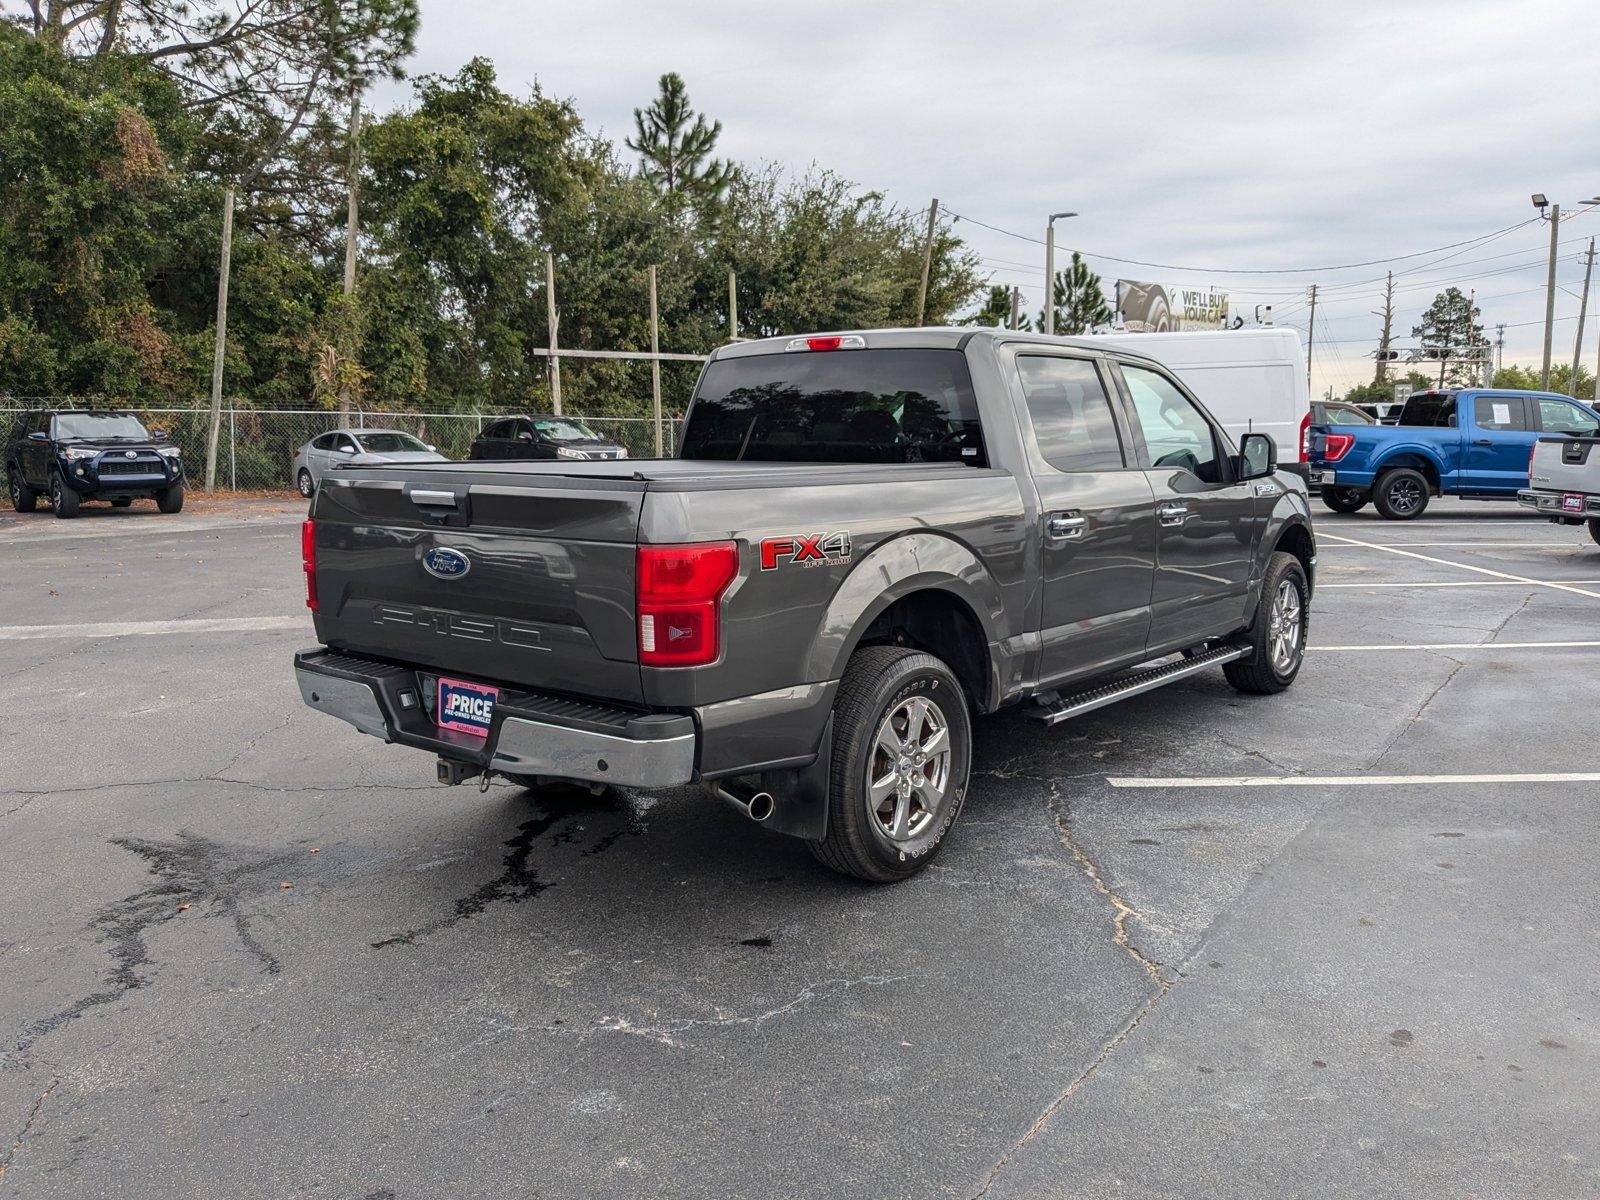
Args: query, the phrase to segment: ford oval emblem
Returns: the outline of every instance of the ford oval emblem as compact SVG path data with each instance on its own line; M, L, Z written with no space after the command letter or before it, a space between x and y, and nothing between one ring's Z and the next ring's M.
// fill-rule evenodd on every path
M422 558L422 565L429 574L441 579L457 579L470 572L471 564L465 554L450 548L436 547L427 551Z

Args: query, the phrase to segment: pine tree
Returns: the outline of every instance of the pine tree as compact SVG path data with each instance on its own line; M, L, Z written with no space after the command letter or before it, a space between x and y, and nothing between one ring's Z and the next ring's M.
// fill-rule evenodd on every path
M1055 309L1054 332L1058 334L1075 335L1087 333L1098 327L1111 324L1114 315L1105 297L1100 276L1089 268L1078 251L1073 251L1070 267L1056 273L1053 290ZM1041 308L1037 324L1041 330L1046 328L1045 311Z
M634 109L637 136L626 141L628 147L641 155L641 173L668 205L674 208L711 206L719 202L732 180L735 168L728 161L710 158L722 129L721 121L710 122L692 108L683 79L672 71L661 76L659 95L646 109Z
M1444 386L1447 382L1460 383L1471 377L1474 369L1462 360L1468 351L1482 352L1488 345L1482 326L1476 323L1481 311L1457 288L1452 286L1438 295L1422 316L1421 323L1413 328L1412 335L1420 340L1423 357L1440 361L1438 386Z
M1008 328L1011 314L1012 289L1001 285L991 285L982 306L974 313L962 320L962 324L1002 328ZM1028 330L1030 326L1028 317L1018 312L1019 329Z

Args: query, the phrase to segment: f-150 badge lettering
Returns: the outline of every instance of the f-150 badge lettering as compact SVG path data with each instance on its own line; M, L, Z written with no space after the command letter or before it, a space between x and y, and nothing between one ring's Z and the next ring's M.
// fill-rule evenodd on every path
M809 566L827 566L847 563L851 556L851 539L848 530L829 533L784 535L763 539L761 543L761 571L772 571L785 564L795 564Z

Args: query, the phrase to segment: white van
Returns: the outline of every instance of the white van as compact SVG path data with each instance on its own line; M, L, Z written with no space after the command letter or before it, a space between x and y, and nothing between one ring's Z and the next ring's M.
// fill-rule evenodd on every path
M1281 327L1257 327L1235 330L1158 333L1117 333L1092 335L1094 342L1113 342L1130 351L1152 358L1172 370L1228 431L1236 443L1244 432L1264 432L1275 438L1281 463L1306 462L1310 413L1305 360L1297 330Z

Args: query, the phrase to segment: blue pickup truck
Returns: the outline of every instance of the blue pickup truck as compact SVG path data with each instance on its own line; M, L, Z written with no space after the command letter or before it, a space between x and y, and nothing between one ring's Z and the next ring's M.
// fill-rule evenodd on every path
M1600 435L1600 415L1590 406L1559 394L1483 389L1418 391L1407 399L1397 425L1314 425L1309 431L1310 481L1332 511L1351 514L1370 502L1388 520L1410 520L1420 515L1435 494L1515 501L1519 490L1528 487L1531 447L1541 435L1564 434L1590 437Z

